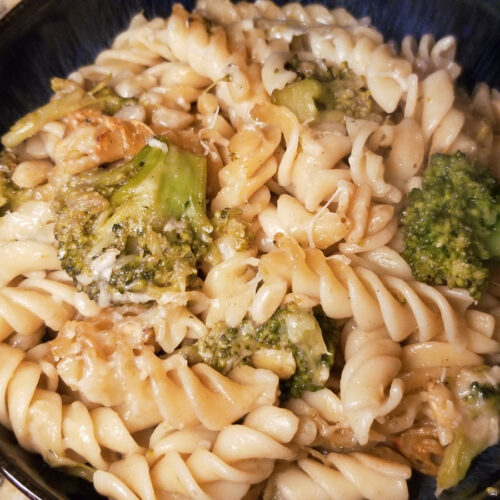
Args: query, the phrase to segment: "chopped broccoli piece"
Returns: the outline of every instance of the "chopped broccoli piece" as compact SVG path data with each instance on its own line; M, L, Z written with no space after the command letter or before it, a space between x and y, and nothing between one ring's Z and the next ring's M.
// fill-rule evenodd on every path
M295 304L291 303L279 308L268 321L258 327L250 320L245 320L236 327L229 327L223 323L216 326L204 337L192 345L183 347L178 351L186 356L190 364L204 362L225 374L238 365L245 364L271 369L282 379L281 388L283 398L298 397L305 391L314 391L325 386L333 361L333 343L327 339L337 338L337 328L333 321L322 321L323 325L328 326L327 330L322 332L319 324L312 313L301 309ZM331 350L327 349L324 337L331 346Z
M438 487L443 489L452 487L465 477L472 460L486 448L498 440L497 424L491 425L500 418L500 384L498 380L500 373L498 366L489 367L482 366L469 370L462 370L456 380L456 385L455 389L461 411L462 420L453 441L446 449L437 475Z
M339 340L339 335L340 333L336 321L325 314L321 306L318 306L313 309L314 316L319 325L328 351L334 353L337 347Z
M297 75L297 79L311 78L327 84L333 80L347 80L356 78L356 76L345 62L337 66L328 66L324 60L303 60L296 54L286 63L285 68L294 71Z
M46 123L63 118L70 113L85 108L95 108L107 114L113 114L123 107L137 103L135 99L122 98L107 86L100 84L88 92L77 86L59 78L52 78L51 85L56 95L51 101L29 113L17 121L2 138L2 142L5 147L13 148L40 131Z
M20 205L31 198L33 194L33 190L19 188L12 180L12 174L17 164L17 159L14 153L4 150L0 151L0 215L3 215L6 210L14 210Z
M493 384L489 383L482 383L475 381L471 383L469 391L463 396L464 402L471 408L482 413L486 410L496 413L500 416L500 383Z
M197 262L206 251L211 239L212 227L205 213L206 159L178 149L164 141L164 148L146 146L130 161L119 166L91 171L73 177L58 196L55 209L57 216L55 233L59 248L58 254L63 268L74 278L75 284L92 298L98 298L102 305L131 300L125 295L129 292L144 295L142 301L152 300L168 289L181 291L198 287Z
M214 237L230 236L235 242L235 247L237 251L243 251L248 249L255 237L252 232L248 223L241 219L241 210L237 208L227 208L225 209L216 211L211 221L214 229Z
M451 444L446 448L437 475L437 484L439 489L446 489L456 485L461 480L464 478L468 470L473 459L486 447L486 443L468 438L463 434L458 434Z
M346 63L337 68L327 67L323 63L311 61L300 61L295 58L288 64L290 68L297 72L297 80L287 85L282 90L275 90L272 95L273 103L281 106L285 106L295 113L301 122L317 119L324 116L342 121L345 115L357 118L374 117L377 111L376 105L362 77L355 75L348 67Z
M247 250L256 237L251 230L249 223L242 219L242 211L237 208L228 208L216 211L214 215L211 219L211 223L213 227L213 242L209 245L207 254L203 259L211 265L216 265L223 260L223 255L220 250L219 245L223 247L227 245L238 252Z
M312 79L305 79L299 81L290 83L280 90L275 90L272 95L272 100L274 104L287 107L296 115L300 122L305 122L309 120L315 120L318 116L319 112L317 106L317 102L323 94L323 86L319 81Z
M409 195L409 202L402 214L401 222L403 227L405 248L402 254L411 267L414 274L419 281L434 284L467 289L474 299L478 300L488 285L489 275L487 260L500 257L499 186L487 169L472 164L463 153L459 152L453 155L433 154L429 166L424 170L422 188L412 190Z

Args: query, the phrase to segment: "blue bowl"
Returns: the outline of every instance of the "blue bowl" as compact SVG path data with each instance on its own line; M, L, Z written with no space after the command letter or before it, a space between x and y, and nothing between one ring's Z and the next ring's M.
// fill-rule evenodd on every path
M91 63L99 52L110 45L117 33L126 29L132 16L141 11L148 17L169 15L173 1L162 0L24 0L0 22L0 133L5 132L15 120L47 101L50 95L49 79L54 76L63 77L80 66ZM320 2L330 7L345 7L357 17L370 16L374 25L389 39L400 41L405 34L421 35L431 32L436 38L453 33L458 38L458 60L463 68L461 83L470 89L478 82L484 81L500 89L500 0L440 0L436 2L425 0L339 0ZM0 471L32 499L49 500L91 500L100 498L89 483L66 475L46 465L40 458L21 449L11 434L0 426ZM441 494L441 500L488 499L488 486L500 486L500 444L488 449L474 461L467 477L456 487ZM433 479L415 473L409 483L411 499L421 500L434 498L435 483ZM195 1L189 0L182 3L188 8L193 8ZM319 2L306 0L306 4Z

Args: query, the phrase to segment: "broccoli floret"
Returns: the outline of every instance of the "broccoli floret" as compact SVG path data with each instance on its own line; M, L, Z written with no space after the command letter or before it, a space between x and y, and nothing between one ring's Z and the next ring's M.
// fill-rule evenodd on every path
M363 78L354 74L345 63L337 68L326 66L323 62L303 61L294 58L288 63L288 67L297 73L297 79L280 90L275 90L272 95L272 100L274 104L285 106L295 113L300 121L316 120L321 117L326 117L337 120L342 122L345 115L357 118L375 117L379 111L369 91Z
M410 192L408 206L403 210L401 220L404 236L405 249L402 254L411 267L414 275L420 281L433 284L467 289L474 299L478 300L488 285L489 275L488 260L500 257L499 186L486 168L480 167L470 162L465 154L459 152L453 155L435 154L423 174L422 189L414 189Z
M313 314L300 308L294 302L279 308L268 321L258 327L250 320L244 320L240 325L231 328L222 323L213 328L206 336L189 346L182 347L179 351L186 356L190 364L205 362L224 374L239 365L246 364L272 370L281 378L282 398L298 397L305 391L315 391L325 386L333 362L334 342L337 337L337 328L333 320L323 321L324 332Z
M52 78L51 83L52 90L57 94L51 101L29 113L17 121L2 138L3 145L8 148L13 148L40 131L46 123L63 118L70 113L85 108L92 108L97 109L107 114L113 114L123 107L137 103L135 99L122 98L104 84L100 84L88 92L72 83L59 78Z
M147 301L156 298L167 289L181 291L199 287L197 263L206 251L211 239L212 227L205 213L206 158L176 149L173 145L161 142L161 147L146 146L132 160L119 166L91 171L73 177L57 198L55 210L57 214L55 233L59 248L58 253L62 266L74 279L76 286L104 305L129 301L128 293L142 294L136 301Z
M255 237L250 227L249 223L242 218L242 211L237 208L224 208L226 209L216 211L210 221L213 227L213 242L209 245L207 254L203 259L212 266L219 264L224 258L221 248L228 246L238 252L247 250L255 239Z
M241 218L242 213L240 209L236 208L227 208L225 209L216 211L211 220L214 229L213 233L215 237L222 237L226 236L231 238L234 242L234 248L238 251L243 251L248 249L255 237L250 228L249 224Z

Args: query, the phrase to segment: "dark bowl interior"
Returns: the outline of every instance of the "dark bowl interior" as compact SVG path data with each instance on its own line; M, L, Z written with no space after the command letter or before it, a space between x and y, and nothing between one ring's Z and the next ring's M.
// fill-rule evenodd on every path
M173 2L161 0L24 0L0 22L0 133L4 133L16 119L48 100L50 93L49 81L52 76L64 76L82 65L89 64L101 50L110 45L115 35L126 28L132 16L142 10L147 17L168 16ZM425 33L432 33L436 38L453 33L458 39L458 59L463 68L461 83L470 89L478 82L484 81L500 89L500 0L442 0L435 2L424 0L332 0L321 2L328 6L343 6L358 17L370 15L373 24L384 33L385 37L399 42L404 35L413 34L418 37ZM41 459L22 450L16 443L11 433L0 426L0 471L33 499L52 500L56 499L89 500L100 498L88 483L66 475L45 465ZM474 461L467 477L456 487L440 495L442 499L466 499L497 498L488 486L500 487L500 444L488 449ZM412 499L434 499L435 480L415 473L409 484ZM193 8L194 0L181 2L189 8ZM305 4L318 2L304 0Z

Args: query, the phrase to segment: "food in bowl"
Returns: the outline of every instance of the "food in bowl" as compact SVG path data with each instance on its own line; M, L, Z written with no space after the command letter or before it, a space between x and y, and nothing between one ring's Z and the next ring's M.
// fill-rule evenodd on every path
M400 49L384 40L368 19L357 20L344 10L294 4L279 7L263 0L254 4L200 0L192 14L178 4L168 19L146 20L141 14L94 63L52 83L54 95L50 102L19 120L3 137L1 217L0 368L0 423L13 430L20 444L55 466L92 480L97 492L112 498L331 498L407 498L412 468L436 477L440 492L461 481L475 455L498 441L500 383L496 280L500 95L482 83L470 95L456 86L455 38L404 38Z

